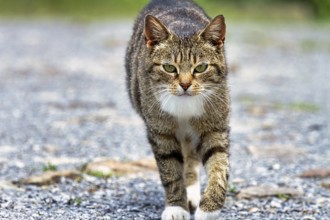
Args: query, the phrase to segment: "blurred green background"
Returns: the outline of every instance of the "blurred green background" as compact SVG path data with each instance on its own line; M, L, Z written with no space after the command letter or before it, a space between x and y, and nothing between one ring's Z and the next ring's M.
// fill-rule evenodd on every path
M19 17L24 18L28 17L35 18L49 18L60 17L64 19L82 20L121 19L135 17L139 11L149 0L0 0L0 18L6 18ZM254 20L270 20L283 21L316 20L325 21L330 20L330 0L195 0L212 16L219 14L225 14L228 19L235 20L249 19Z

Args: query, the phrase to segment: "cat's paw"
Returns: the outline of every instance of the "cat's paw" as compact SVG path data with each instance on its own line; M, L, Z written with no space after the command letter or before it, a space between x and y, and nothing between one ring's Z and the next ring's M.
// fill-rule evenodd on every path
M186 190L187 190L187 198L189 207L193 212L198 207L201 197L200 191L200 187L199 182L196 182L195 184L188 186Z
M216 220L220 219L219 213L220 215L220 209L219 211L207 212L204 211L199 208L201 207L198 207L195 213L195 218L193 219L198 220Z
M161 220L190 220L190 215L186 210L181 207L177 206L169 206L167 207L166 207L162 214Z

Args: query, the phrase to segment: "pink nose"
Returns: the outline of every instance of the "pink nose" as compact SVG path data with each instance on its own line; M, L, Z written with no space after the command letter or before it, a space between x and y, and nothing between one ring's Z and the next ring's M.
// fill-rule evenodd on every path
M180 86L186 91L191 85L191 83L180 83Z

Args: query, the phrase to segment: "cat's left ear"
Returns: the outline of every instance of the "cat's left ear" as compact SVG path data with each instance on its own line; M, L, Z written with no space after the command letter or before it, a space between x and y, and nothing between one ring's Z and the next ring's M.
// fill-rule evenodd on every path
M144 32L146 39L146 43L148 48L149 48L155 45L160 42L160 41L165 40L170 36L170 33L168 29L155 17L151 15L147 15L145 19L145 23Z
M224 43L225 39L226 32L226 28L225 19L223 15L218 15L211 21L205 29L201 32L199 36L203 37L206 40L211 42L215 45L219 47L222 47Z

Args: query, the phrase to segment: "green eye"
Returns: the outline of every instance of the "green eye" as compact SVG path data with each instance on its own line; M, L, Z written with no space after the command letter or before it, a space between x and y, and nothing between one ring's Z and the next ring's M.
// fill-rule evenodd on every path
M174 65L168 64L164 64L163 67L165 71L169 73L173 73L176 72L176 67Z
M201 73L205 71L206 71L206 70L208 66L209 65L204 63L199 65L195 68L194 72Z

